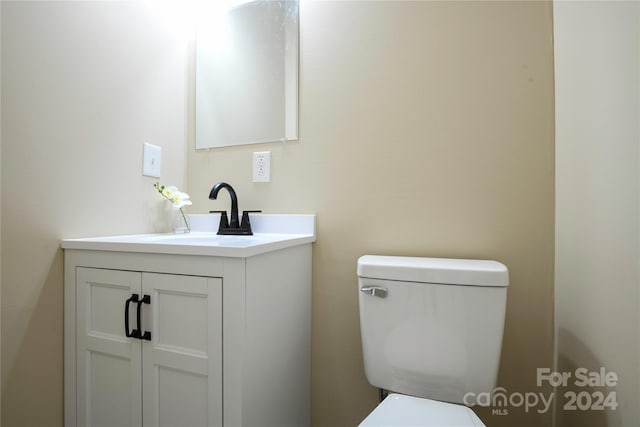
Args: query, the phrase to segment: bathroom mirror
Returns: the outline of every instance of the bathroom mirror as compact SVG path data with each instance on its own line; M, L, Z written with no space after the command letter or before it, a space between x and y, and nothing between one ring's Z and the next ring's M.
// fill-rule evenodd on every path
M296 140L298 136L298 1L258 0L257 1L236 1L224 8L219 6L207 12L205 28L198 28L196 36L195 76L195 141L196 149L259 143Z

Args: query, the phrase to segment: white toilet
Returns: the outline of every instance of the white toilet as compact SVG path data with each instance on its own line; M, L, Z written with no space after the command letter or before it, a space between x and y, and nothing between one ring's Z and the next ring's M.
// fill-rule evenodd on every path
M496 384L504 325L508 271L505 265L495 261L379 256L366 255L358 259L360 322L365 370L369 383L379 388L393 392L361 423L360 427L385 426L485 426L465 403L473 402L473 396L485 392L491 392Z

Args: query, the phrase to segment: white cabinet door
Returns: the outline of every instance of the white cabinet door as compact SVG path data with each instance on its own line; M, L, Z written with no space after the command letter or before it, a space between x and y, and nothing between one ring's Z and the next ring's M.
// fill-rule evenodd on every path
M150 332L151 340L142 340L143 362L143 421L145 427L156 426L222 426L222 280L217 278L148 273L142 273L142 293L151 297L150 305L143 306L147 315L142 321L142 332Z
M90 268L77 268L76 293L77 373L77 426L140 426L142 422L141 403L142 405L141 348L139 339L127 338L125 334L125 302L134 294L139 294L141 287L141 274L136 272L109 270ZM136 303L131 303L129 311L131 315L131 328L135 328Z

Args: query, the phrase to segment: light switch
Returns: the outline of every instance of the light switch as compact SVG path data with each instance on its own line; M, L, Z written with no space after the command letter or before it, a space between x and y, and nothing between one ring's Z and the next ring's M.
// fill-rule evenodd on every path
M161 158L162 150L160 146L153 145L148 143L143 143L143 169L142 174L145 176L160 178L161 168Z

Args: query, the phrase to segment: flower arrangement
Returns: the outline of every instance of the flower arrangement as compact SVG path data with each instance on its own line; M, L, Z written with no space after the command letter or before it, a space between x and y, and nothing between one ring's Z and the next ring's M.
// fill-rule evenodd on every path
M188 205L192 205L192 202L189 200L190 196L186 193L179 191L177 187L173 186L165 186L159 182L155 182L154 186L159 193L160 193L162 197L171 202L174 207L179 209L181 215L183 220L186 227L187 232L190 232L190 227L182 208Z

